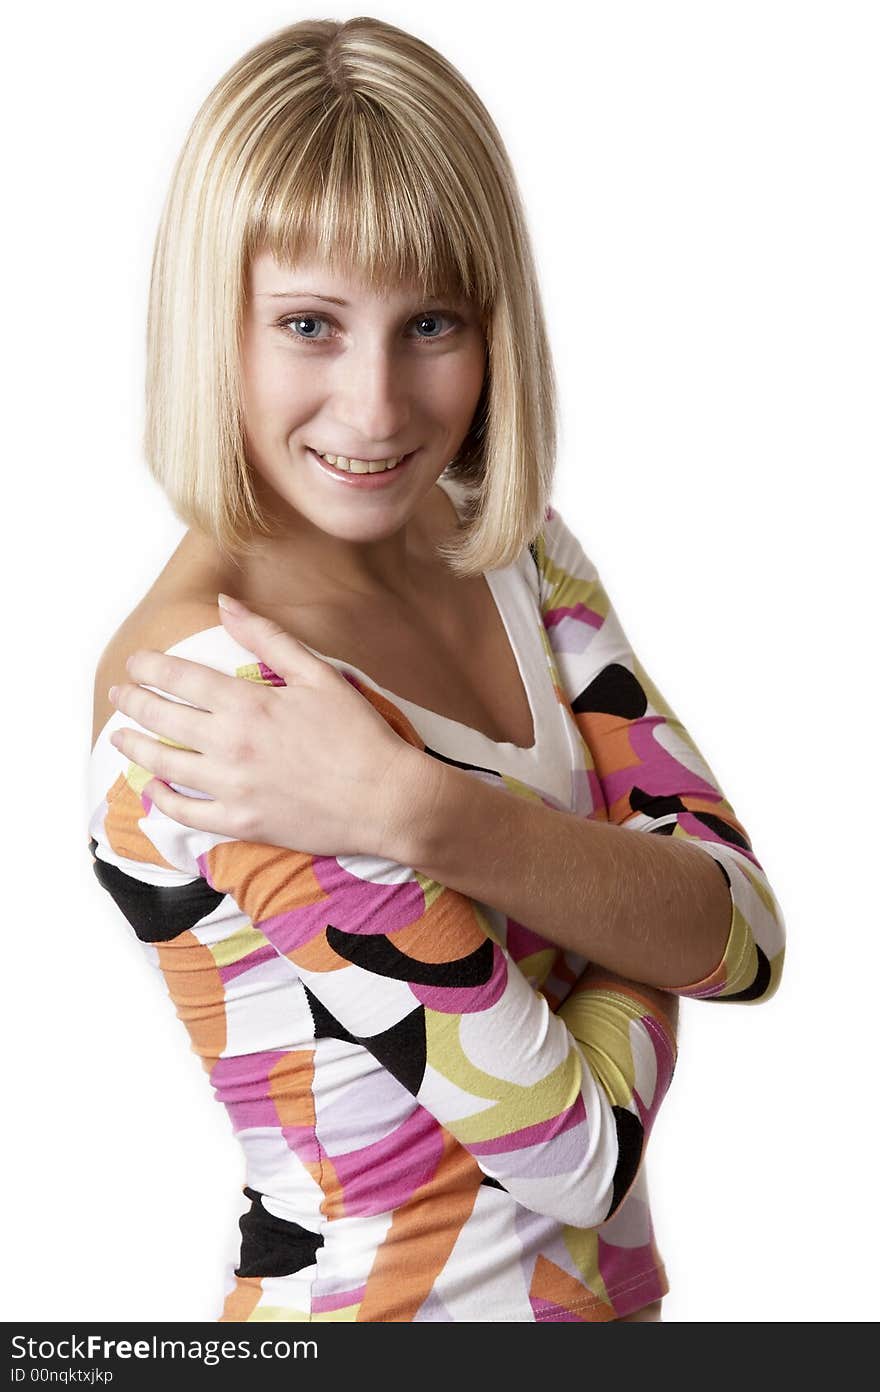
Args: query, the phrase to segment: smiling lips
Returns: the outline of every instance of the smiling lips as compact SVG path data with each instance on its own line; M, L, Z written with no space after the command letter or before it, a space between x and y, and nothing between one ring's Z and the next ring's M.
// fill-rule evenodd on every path
M346 472L359 474L383 472L395 468L407 456L403 455L381 460L370 461L314 451L331 466Z

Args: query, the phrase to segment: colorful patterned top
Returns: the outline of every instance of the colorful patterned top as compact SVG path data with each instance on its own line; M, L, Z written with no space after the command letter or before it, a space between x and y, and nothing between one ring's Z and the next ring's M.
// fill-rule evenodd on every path
M605 1321L631 1313L666 1293L669 1284L654 1236L643 1159L648 1136L673 1074L677 1052L674 1028L637 986L627 987L495 910L389 860L360 855L315 856L196 831L169 820L141 791L150 777L108 743L114 730L132 719L115 712L98 738L90 763L90 840L97 877L114 898L157 968L246 1153L240 1258L230 1266L221 1321ZM689 838L713 857L731 894L731 929L722 960L707 979L675 988L680 995L753 1003L768 999L777 987L784 954L783 916L744 830L686 731L638 664L595 569L555 509L548 508L542 534L514 565L486 574L528 694L535 734L530 749L501 742L386 691L353 666L328 657L407 741L515 795L633 830ZM279 684L279 679L218 626L186 638L168 650L241 678ZM442 479L458 506L460 485Z

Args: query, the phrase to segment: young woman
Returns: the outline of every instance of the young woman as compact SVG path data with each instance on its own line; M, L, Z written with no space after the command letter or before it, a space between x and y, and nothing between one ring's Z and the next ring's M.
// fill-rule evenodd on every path
M744 830L693 742L635 657L593 565L548 499L555 460L555 400L551 362L525 222L505 149L487 111L459 73L424 42L376 19L301 22L261 42L225 75L200 109L177 164L158 235L150 298L146 454L189 532L151 589L110 642L97 670L90 829L96 870L157 966L246 1152L248 1212L220 1320L511 1321L657 1319L668 1283L651 1222L643 1154L676 1062L677 996L757 1003L776 991L785 951L782 914Z

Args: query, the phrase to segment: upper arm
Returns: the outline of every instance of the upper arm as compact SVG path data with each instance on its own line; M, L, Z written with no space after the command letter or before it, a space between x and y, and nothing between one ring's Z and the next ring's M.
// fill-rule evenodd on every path
M595 566L556 510L550 507L535 548L541 580L541 612L561 684L595 772L608 820L628 829L683 837L713 857L727 886L731 908L730 928L723 958L707 979L673 988L680 994L722 1000L755 1002L768 999L777 989L784 959L785 931L781 909L745 830L687 729L649 676L631 646Z

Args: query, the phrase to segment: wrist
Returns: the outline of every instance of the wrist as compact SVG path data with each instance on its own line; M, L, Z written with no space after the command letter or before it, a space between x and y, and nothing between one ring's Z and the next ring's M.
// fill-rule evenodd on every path
M434 843L430 832L440 799L445 765L411 744L401 741L401 747L384 783L381 813L372 819L372 827L379 843L371 847L373 853L401 864L416 867L428 857L428 847Z

